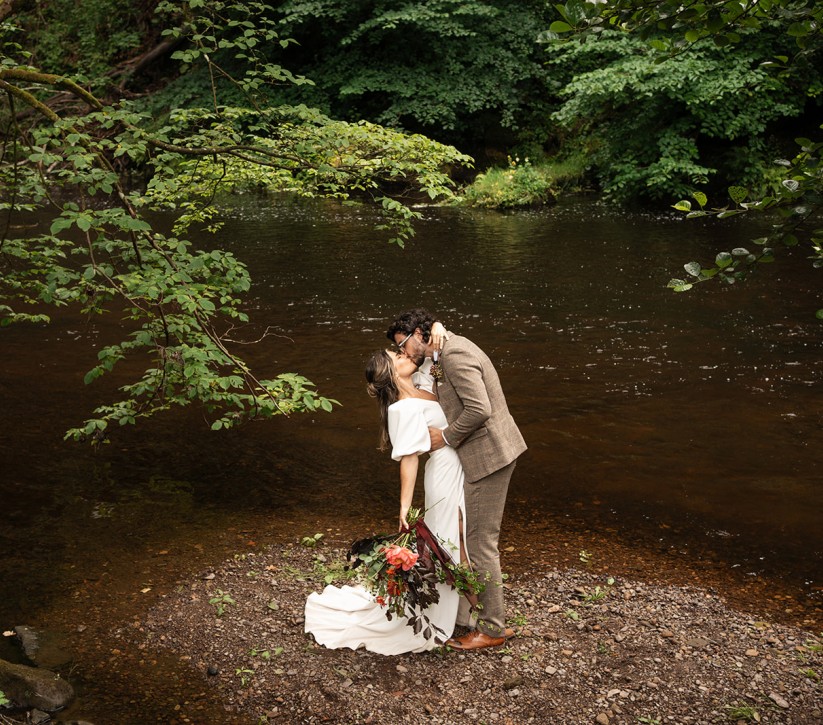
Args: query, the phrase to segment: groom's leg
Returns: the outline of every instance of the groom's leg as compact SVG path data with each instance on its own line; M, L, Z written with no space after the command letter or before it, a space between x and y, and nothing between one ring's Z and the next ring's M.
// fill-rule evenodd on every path
M481 607L477 629L492 637L502 637L505 629L505 611L498 544L501 523L509 484L516 461L478 481L464 484L467 522L467 550L473 566L481 580L485 582L486 588L480 597Z

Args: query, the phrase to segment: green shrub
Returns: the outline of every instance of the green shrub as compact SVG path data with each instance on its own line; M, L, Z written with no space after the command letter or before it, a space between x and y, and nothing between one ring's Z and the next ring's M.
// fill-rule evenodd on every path
M509 165L506 169L492 168L478 175L473 183L465 191L465 202L470 205L491 208L511 208L538 205L554 199L551 177L541 168L533 166L527 157L522 163L518 158L513 159L509 156Z

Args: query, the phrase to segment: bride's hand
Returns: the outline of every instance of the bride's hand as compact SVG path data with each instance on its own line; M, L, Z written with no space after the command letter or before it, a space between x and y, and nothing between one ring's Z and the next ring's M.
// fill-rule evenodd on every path
M431 343L435 350L441 351L446 337L447 332L445 327L441 322L437 321L433 323L430 334L431 338Z
M399 532L402 532L408 528L408 523L407 519L408 515L408 509L401 507L400 511L399 522Z

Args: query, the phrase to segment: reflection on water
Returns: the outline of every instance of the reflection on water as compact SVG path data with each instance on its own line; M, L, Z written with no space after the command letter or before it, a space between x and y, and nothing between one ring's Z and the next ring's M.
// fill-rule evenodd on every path
M518 214L427 208L416 238L403 250L386 244L373 227L374 211L322 203L240 198L226 213L226 227L217 240L249 265L253 278L249 339L269 325L276 334L243 351L262 377L297 369L343 405L334 414L274 421L227 433L212 434L199 411L179 411L133 430L118 431L112 444L97 454L61 440L62 431L85 417L120 380L104 380L84 388L82 374L94 364L94 347L114 338L118 320L62 317L46 328L18 327L0 332L4 352L0 378L3 413L0 431L6 450L0 493L5 506L0 546L17 554L6 559L0 613L13 619L34 613L121 550L139 558L150 543L166 538L184 548L195 538L247 520L295 527L321 510L353 533L367 511L375 521L393 521L397 469L376 450L377 424L373 402L365 395L361 367L371 351L387 344L382 331L396 312L419 304L437 312L451 328L473 338L497 362L512 410L530 446L514 477L508 520L512 532L529 519L570 516L631 542L664 542L699 553L708 547L729 565L817 586L821 580L819 522L821 507L821 367L815 274L801 257L765 267L747 283L731 289L714 284L677 296L664 286L688 259L711 259L717 251L748 244L747 222L704 223L618 211L586 200Z

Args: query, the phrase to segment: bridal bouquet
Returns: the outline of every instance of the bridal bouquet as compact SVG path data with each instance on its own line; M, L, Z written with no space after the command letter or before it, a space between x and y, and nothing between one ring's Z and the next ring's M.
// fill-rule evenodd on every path
M425 523L420 509L411 509L407 518L408 528L399 534L374 536L357 540L353 543L347 556L351 569L361 568L361 578L365 587L374 594L378 604L385 608L387 617L390 621L394 615L407 618L407 623L413 627L415 634L422 632L426 639L445 634L427 618L425 611L428 607L439 601L438 583L448 583L466 597L473 607L479 607L477 597L486 587L469 567L455 562Z

